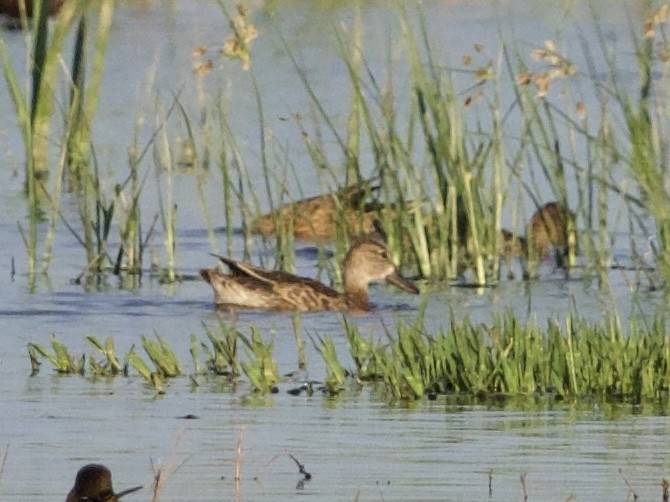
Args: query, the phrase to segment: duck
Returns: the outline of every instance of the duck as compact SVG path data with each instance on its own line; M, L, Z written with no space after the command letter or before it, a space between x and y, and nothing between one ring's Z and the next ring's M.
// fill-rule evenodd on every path
M372 233L374 229L374 221L379 218L379 213L385 206L376 202L364 202L367 198L380 187L367 180L360 183L342 188L334 192L319 195L285 204L273 211L259 216L252 221L250 228L252 234L270 236L277 233L278 226L284 232L291 232L295 238L302 241L323 243L331 240L337 235L339 222L344 222L341 227L345 229L348 235L355 237Z
M115 494L112 487L112 477L110 469L103 465L92 463L80 468L76 475L75 484L67 496L66 502L116 502L122 497L128 494L140 490L142 486L131 488Z
M576 250L575 222L576 218L574 213L558 202L549 202L539 207L527 222L527 238L517 235L506 229L501 229L501 240L503 244L500 257L511 258L521 257L526 258L530 255L540 259L548 257L554 249L564 253Z
M564 205L557 202L548 202L537 209L530 219L528 225L528 233L532 250L538 258L543 258L550 255L552 250L558 250L564 253L576 250L575 222L576 218L575 214Z
M538 207L529 220L526 226L527 237L523 237L505 229L501 229L501 239L502 245L499 257L507 262L508 270L511 271L511 264L514 259L520 259L526 279L534 274L538 261L550 257L554 252L557 266L564 268L574 266L573 260L578 251L575 222L576 218L575 214L564 205L558 202L550 202ZM567 255L568 261L567 265L564 260Z
M372 307L369 300L368 287L371 282L383 281L411 294L419 294L419 290L413 282L401 275L392 261L385 245L379 238L372 236L356 241L349 250L343 262L343 293L315 280L280 271L273 271L259 268L247 263L216 255L229 269L229 274L222 273L215 269L200 269L200 275L213 289L216 306L230 309L244 309L279 312L305 312L336 311L362 313L370 311Z

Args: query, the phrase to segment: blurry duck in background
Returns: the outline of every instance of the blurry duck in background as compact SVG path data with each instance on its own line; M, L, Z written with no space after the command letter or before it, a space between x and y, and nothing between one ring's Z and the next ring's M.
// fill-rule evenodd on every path
M505 259L509 270L511 270L511 262L515 259L521 259L525 277L533 273L538 261L548 258L554 251L557 267L574 267L573 261L578 251L576 232L576 217L574 213L558 202L550 202L539 207L529 220L527 227L527 237L518 236L510 231L502 229L502 241L501 258ZM567 256L567 264L564 262Z
M562 254L577 252L576 230L575 225L576 217L574 213L558 202L550 202L538 208L529 221L527 230L532 250L537 258L545 258L554 250Z
M216 306L232 309L237 308L281 312L300 312L341 311L358 313L370 311L371 307L368 294L368 284L377 281L384 281L412 294L418 294L419 290L414 284L400 274L393 263L385 246L378 237L373 237L360 240L353 245L347 254L342 266L344 293L339 292L315 280L298 276L285 272L264 270L244 262L239 262L226 257L218 256L221 261L228 266L230 272L225 274L213 269L202 269L199 274L213 287Z
M252 223L250 227L252 233L268 236L276 234L278 225L282 232L291 232L297 239L314 242L322 242L332 240L338 231L338 222L343 219L345 228L350 236L357 236L369 234L374 231L374 222L379 216L379 211L383 209L384 205L374 202L365 202L371 195L379 190L379 186L369 180L353 185L347 186L335 192L316 196L283 205L274 211L257 217Z

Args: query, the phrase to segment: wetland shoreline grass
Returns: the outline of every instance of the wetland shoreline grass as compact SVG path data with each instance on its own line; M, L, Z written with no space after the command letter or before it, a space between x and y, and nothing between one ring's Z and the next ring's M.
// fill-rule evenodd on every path
M389 402L409 402L441 395L475 399L544 398L560 401L589 399L636 404L650 402L670 404L670 337L665 321L660 318L649 324L631 323L625 330L614 315L601 323L589 323L575 315L568 316L563 323L551 320L545 328L530 323L523 325L510 314L499 316L489 325L452 321L449 327L430 333L425 327L421 314L413 324L399 324L394 332L387 326L384 340L366 339L344 316L343 328L353 369L342 364L332 336L311 336L316 350L324 360L326 372L321 382L304 383L303 390L319 389L326 395L334 398L352 386L371 385ZM194 384L201 377L224 377L234 388L244 374L253 394L260 395L279 392L277 386L293 380L281 377L273 356L274 334L270 342L253 326L249 338L222 321L217 327L205 327L206 341L199 341L195 335L191 335L191 354L194 371L189 376ZM52 351L34 342L28 345L33 375L39 371L40 359L48 361L58 373L83 375L91 377L128 375L131 367L161 394L168 379L187 376L172 347L156 332L154 341L142 335L141 344L149 363L132 347L121 365L115 353L113 340L109 337L103 345L93 335L86 338L103 360L89 355L87 368L85 355L75 356L53 335ZM303 366L296 374L307 374L302 346L297 344L298 359ZM244 353L238 351L238 343L245 345Z

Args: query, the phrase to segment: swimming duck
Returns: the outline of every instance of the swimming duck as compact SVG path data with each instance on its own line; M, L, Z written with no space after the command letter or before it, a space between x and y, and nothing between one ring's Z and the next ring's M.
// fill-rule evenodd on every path
M292 312L336 311L365 312L371 309L368 294L368 283L382 280L412 294L418 294L419 290L414 284L400 274L391 260L385 245L377 238L368 238L356 242L348 252L343 263L343 275L344 293L339 292L315 280L294 275L286 272L265 270L246 263L219 256L220 260L228 266L230 273L225 274L213 269L202 269L199 274L213 287L216 305L224 307L271 311Z
M115 502L123 496L143 488L140 486L125 490L119 493L114 493L112 486L111 472L106 466L99 464L88 464L81 468L77 473L74 486L69 493L65 502Z
M344 220L344 227L350 236L357 236L372 233L374 220L378 218L383 205L373 202L363 202L369 195L380 188L367 181L359 184L345 187L335 192L316 196L283 205L274 211L257 217L252 223L250 227L252 233L268 236L275 234L278 224L284 231L291 231L296 238L301 240L321 242L330 240L336 235L338 221Z

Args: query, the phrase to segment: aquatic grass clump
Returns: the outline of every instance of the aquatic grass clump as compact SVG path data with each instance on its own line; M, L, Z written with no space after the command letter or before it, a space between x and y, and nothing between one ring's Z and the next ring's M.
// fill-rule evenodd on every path
M248 379L255 394L277 393L277 385L281 380L277 366L273 356L273 342L264 342L258 329L252 326L250 338L242 335L236 328L221 321L217 330L205 327L207 341L200 341L193 334L190 339L190 351L195 371L190 380L197 385L195 377L199 375L225 376L227 380L235 382L243 372ZM163 337L155 331L154 339L141 335L140 340L144 355L137 352L134 343L121 363L115 349L113 337L107 337L103 345L93 334L85 338L102 358L97 360L96 355L90 355L88 368L92 377L102 377L129 376L129 369L133 369L161 394L165 392L166 380L183 376L184 372L181 364L174 351ZM86 356L75 357L70 354L67 347L56 339L54 334L51 340L53 352L39 344L28 343L28 352L33 376L38 373L41 365L40 359L46 359L58 373L84 375L86 371ZM246 360L240 361L238 350L238 341L245 346ZM201 367L200 352L201 348L204 353L204 363Z
M551 320L545 329L531 323L522 324L511 314L497 316L491 325L452 320L448 328L430 332L425 328L423 309L413 323L399 323L394 329L384 326L386 337L384 343L363 337L354 323L345 319L343 326L351 356L357 371L349 372L343 367L333 339L316 334L309 336L325 364L323 393L334 398L346 391L350 384L369 385L385 390L389 401L415 401L426 397L434 399L441 395L480 399L491 397L545 397L556 400L593 399L607 402L646 403L670 403L670 336L666 321L660 317L650 323L630 322L627 330L622 328L616 316L609 316L604 321L590 323L576 315L570 315L561 323ZM228 381L236 382L241 373L245 374L254 395L277 393L281 378L273 356L274 340L265 342L258 328L252 327L249 338L241 334L234 327L221 323L219 331L205 329L210 346L192 336L190 344L196 375L224 375ZM134 344L126 356L122 371L110 337L102 345L93 335L86 338L105 359L90 364L92 376L128 375L128 368L133 368L160 393L164 393L165 380L184 375L174 352L160 335L155 334L155 340L141 336L142 346L150 361L136 353ZM40 358L50 362L58 373L85 373L85 356L73 357L65 346L52 336L53 352L37 344L27 344L33 374L39 372ZM303 389L311 396L313 380L288 393L298 395ZM245 359L238 362L238 341L243 342ZM199 352L202 347L206 355L205 366L200 370Z
M365 339L355 325L344 316L343 319L343 326L350 354L355 365L355 372L357 379L363 382L375 381L381 378L382 371L380 367L380 360L384 353L384 348L371 338Z
M249 380L254 393L260 394L277 393L278 391L277 385L280 380L278 368L273 356L273 341L265 343L256 327L251 327L251 335L250 339L240 334L238 335L246 347L247 360L240 363L242 370Z
M125 358L126 366L132 367L149 383L154 387L159 394L165 393L164 388L165 379L174 378L183 375L180 363L168 343L157 333L155 333L156 340L151 340L145 336L141 336L142 346L149 359L155 368L152 371L141 356L135 352L134 344Z
M203 342L201 346L205 353L205 365L208 371L216 375L223 375L233 380L240 376L242 372L238 354L238 349L239 331L234 327L226 324L220 320L218 324L218 330L215 332L205 325L204 328L206 335L211 345L211 348Z
M85 338L103 356L103 360L97 360L93 357L89 357L89 366L91 371L94 376L115 376L123 373L124 369L117 356L114 345L114 341L112 337L106 337L104 345L93 335L90 335Z
M591 397L637 403L648 400L662 401L670 399L670 340L664 320L657 320L650 327L632 323L627 334L613 317L600 324L590 324L576 316L568 316L563 327L552 321L545 331L531 324L522 325L510 314L496 319L492 326L473 325L468 319L459 324L453 321L448 331L429 335L419 323L412 326L400 325L390 339L390 348L376 360L386 389L394 399L411 400L439 394L460 394L476 396L497 395L524 395L545 394L561 399Z
M52 351L39 344L29 343L27 347L32 369L31 374L34 375L39 372L40 363L39 361L40 357L48 361L58 373L67 374L83 374L85 369L85 355L77 356L71 355L66 346L57 340L56 336L52 335L51 341Z
M332 397L336 396L344 390L348 375L347 371L343 368L338 359L336 348L332 338L328 337L323 338L317 335L316 339L312 338L313 345L322 357L326 366L326 376L324 382L324 389L327 394Z
M174 352L167 342L158 333L154 333L156 340L152 340L145 336L141 336L142 345L144 349L151 361L155 366L158 373L162 376L169 378L180 376L183 374L181 366Z

